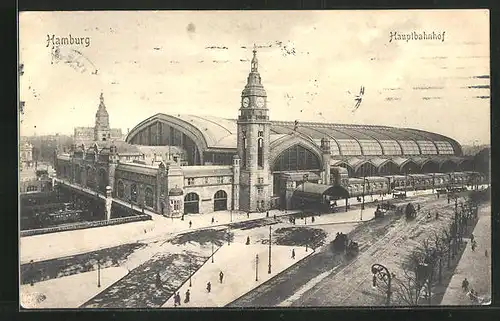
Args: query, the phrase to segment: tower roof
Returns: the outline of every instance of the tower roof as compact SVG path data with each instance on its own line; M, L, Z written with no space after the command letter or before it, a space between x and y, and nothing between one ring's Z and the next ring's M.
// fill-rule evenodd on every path
M242 96L247 96L251 95L260 96L267 96L266 92L261 82L261 78L258 69L258 63L256 46L254 45L253 53L253 57L251 63L251 70L247 79L247 84L242 92Z
M100 105L99 103L97 114L103 115L103 114L107 115L108 114L106 108L104 101L103 91L102 93L101 91L100 98Z

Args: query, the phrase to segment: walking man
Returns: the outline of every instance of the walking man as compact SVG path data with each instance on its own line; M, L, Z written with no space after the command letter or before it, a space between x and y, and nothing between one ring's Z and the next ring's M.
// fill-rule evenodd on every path
M295 251L296 250L292 249L292 254L291 255L292 259L295 259Z
M249 236L247 236L246 245L249 245L250 244L250 240Z
M181 303L181 299L180 292L177 292L176 297L177 295L177 303L180 307Z
M248 210L247 212L247 218L251 217L250 216L250 212Z
M222 271L220 271L219 276L220 283L224 282L223 281L223 277L224 275Z
M269 211L267 211L266 214L266 218L269 218Z
M192 226L192 221L189 221L189 228L193 227Z
M212 292L211 291L211 283L209 282L208 281L207 286L206 288L208 293Z
M185 294L185 298L184 303L189 303L190 299L190 290L188 289Z
M311 218L312 223L316 222L315 221L315 219L313 215Z
M469 283L467 279L468 278L465 278L462 283L462 288L464 292L467 292L468 291Z
M273 217L276 222L276 214L274 214Z
M214 224L214 217L212 217L211 222L211 224Z

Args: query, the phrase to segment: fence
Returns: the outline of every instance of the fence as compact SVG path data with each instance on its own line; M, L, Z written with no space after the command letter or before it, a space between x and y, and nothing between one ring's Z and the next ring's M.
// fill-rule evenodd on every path
M142 214L138 215L111 219L109 221L105 221L84 222L61 226L46 228L29 230L21 231L19 236L23 237L44 234L75 230L106 226L142 221L151 220L151 216L147 214Z

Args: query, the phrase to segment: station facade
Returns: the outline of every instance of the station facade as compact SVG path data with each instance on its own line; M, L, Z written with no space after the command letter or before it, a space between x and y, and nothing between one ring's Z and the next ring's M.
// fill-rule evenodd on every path
M227 119L210 116L157 114L141 122L129 132L124 141L98 139L109 134L106 130L99 129L103 122L96 119L95 132L97 136L94 142L74 148L69 154L59 154L56 158L57 176L103 193L109 185L113 196L163 214L177 216L186 213L205 213L228 209L252 212L278 208L292 208L298 205L293 200L298 188L305 182L320 185L310 188L330 192L332 196L344 197L354 194L351 182L367 177L414 175L474 171L475 164L473 158L463 156L460 144L451 138L422 130L381 126L335 124L297 121L293 122L270 120L268 115L267 96L258 68L258 60L255 50L246 86L243 90L237 119ZM100 113L105 108L101 94Z

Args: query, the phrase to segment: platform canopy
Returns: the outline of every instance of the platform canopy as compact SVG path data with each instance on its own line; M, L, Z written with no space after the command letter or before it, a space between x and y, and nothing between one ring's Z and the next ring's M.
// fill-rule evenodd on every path
M294 190L293 197L312 199L323 200L325 196L329 196L334 199L338 199L345 198L349 197L349 192L343 187L339 185L337 186L326 185L307 182L300 185Z

